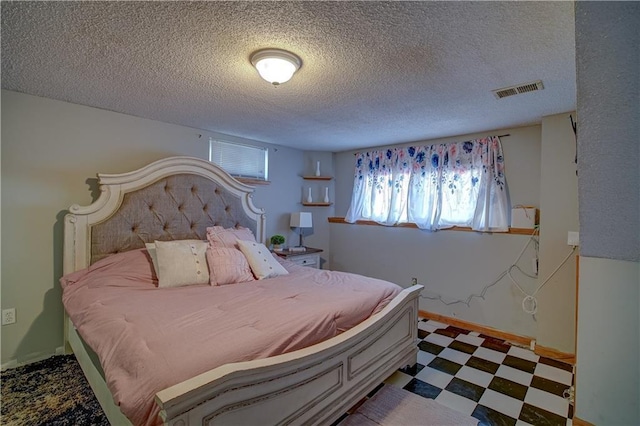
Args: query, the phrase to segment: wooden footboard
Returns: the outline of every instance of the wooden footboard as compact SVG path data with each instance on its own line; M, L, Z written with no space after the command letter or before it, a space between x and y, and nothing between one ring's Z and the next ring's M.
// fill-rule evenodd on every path
M256 425L295 424L328 424L335 420L397 369L416 362L418 296L423 286L414 286L404 290L382 311L350 330L332 339L305 349L266 359L225 365L159 392L155 397L166 425L176 426L220 424Z

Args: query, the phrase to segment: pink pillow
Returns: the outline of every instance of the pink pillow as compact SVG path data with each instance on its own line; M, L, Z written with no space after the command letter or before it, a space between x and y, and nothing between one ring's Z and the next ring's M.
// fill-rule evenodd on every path
M247 260L243 253L239 250L234 248L220 247L209 247L206 252L207 261L209 268L209 281L212 286L216 286L251 281L255 280Z
M226 229L220 226L207 227L207 237L210 247L222 247L239 249L237 245L237 240L242 240L255 241L255 237L250 229L242 227L234 228L228 228Z

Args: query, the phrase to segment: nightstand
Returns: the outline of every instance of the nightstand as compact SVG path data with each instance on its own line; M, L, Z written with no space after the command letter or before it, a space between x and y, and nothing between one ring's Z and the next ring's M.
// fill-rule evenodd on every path
M308 247L307 246L306 251L300 252L291 251L287 250L279 251L273 251L277 255L295 263L302 266L312 267L320 270L320 254L324 250Z

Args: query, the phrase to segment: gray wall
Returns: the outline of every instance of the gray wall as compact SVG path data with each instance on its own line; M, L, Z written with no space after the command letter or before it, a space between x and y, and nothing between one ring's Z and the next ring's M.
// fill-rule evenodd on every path
M636 2L578 2L576 10L576 25L577 75L579 84L578 103L580 148L578 152L580 168L580 224L589 231L581 235L580 255L587 256L636 261L640 261L640 179L638 171L640 167L640 47L640 5Z
M95 194L96 172L115 173L133 170L155 160L169 156L182 155L207 158L209 135L264 146L260 143L63 102L2 90L2 241L1 300L2 308L15 307L17 311L17 323L2 327L2 364L31 360L53 353L55 349L62 346L63 312L59 279L62 273L62 219L66 209L73 203L90 204ZM267 210L267 236L279 233L295 238L289 227L289 213L300 209L299 193L305 164L303 151L272 145L270 152L270 185L256 187L254 204Z
M640 4L636 2L580 2L576 3L576 33L578 129L580 224L581 233L577 364L575 416L597 425L628 425L640 423L640 242L640 130L640 89L639 85L640 67Z

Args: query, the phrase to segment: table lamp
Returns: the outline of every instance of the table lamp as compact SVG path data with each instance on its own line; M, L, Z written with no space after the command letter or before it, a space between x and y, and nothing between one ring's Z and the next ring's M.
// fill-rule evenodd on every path
M291 213L290 222L290 227L295 229L297 233L299 233L300 238L299 242L299 246L303 248L303 235L307 229L311 229L313 227L312 220L312 213L308 212L295 212Z

